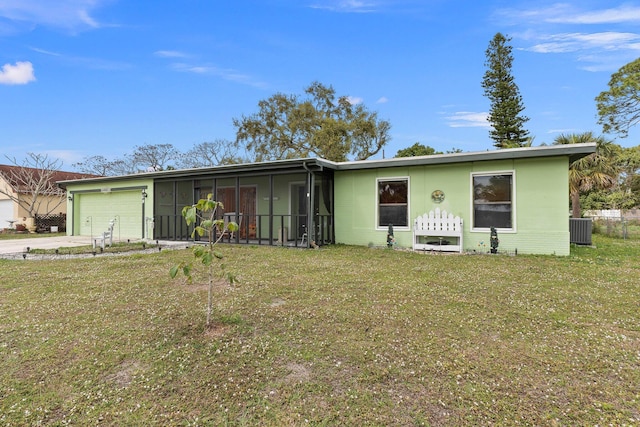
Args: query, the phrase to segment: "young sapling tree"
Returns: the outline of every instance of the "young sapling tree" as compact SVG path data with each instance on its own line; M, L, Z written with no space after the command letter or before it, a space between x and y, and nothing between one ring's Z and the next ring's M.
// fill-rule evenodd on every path
M188 226L195 225L191 235L193 239L197 235L201 237L206 236L207 240L205 245L195 245L193 249L194 260L205 266L208 276L208 296L206 325L210 326L213 302L213 288L215 272L215 265L219 264L220 275L232 285L235 281L235 277L232 273L225 271L225 265L221 263L224 255L216 247L226 233L235 233L238 229L238 225L234 222L225 223L224 219L216 219L216 213L218 209L224 209L223 203L213 200L212 194L208 194L207 199L201 199L194 205L182 208L182 215ZM194 261L184 262L170 268L170 277L175 278L181 270L189 283L193 282Z

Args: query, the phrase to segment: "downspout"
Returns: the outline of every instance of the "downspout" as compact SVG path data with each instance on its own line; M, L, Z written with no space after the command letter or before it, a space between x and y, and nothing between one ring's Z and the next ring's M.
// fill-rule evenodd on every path
M274 212L273 199L274 181L272 172L268 175L269 179L269 206L268 227L269 245L273 247L273 216ZM259 242L260 240L260 227L257 227L258 229Z
M241 211L240 190L240 177L236 175L235 182L235 191L236 195L235 212L235 220L238 226L238 230L235 232L234 239L237 244L240 242L240 234L241 230L240 229L242 220L241 219L241 214L240 209Z
M142 213L142 228L141 232L142 236L142 239L145 239L145 227L146 223L145 210L145 204L147 196L146 189L147 188L143 189L142 189L141 193Z
M71 234L69 235L73 236L74 234L74 206L75 198L73 193L69 192L68 200L69 200L71 205L70 214L70 218ZM67 215L69 215L69 208L67 208Z
M312 237L315 240L314 208L313 204L314 198L314 174L312 170L307 166L306 162L302 162L303 167L307 172L307 190L308 188L307 197L307 232L306 247L309 248Z

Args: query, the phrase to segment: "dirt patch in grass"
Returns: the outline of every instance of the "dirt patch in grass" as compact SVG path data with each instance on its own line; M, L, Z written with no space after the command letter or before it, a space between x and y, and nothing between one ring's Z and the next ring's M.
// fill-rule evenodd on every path
M210 339L217 339L225 336L225 335L230 328L230 326L228 325L216 322L213 322L210 326L205 327L204 336Z
M269 306L273 308L279 307L287 303L286 302L284 299L279 298L275 298L270 302Z
M124 388L128 387L131 383L135 375L139 372L144 370L144 365L137 361L133 360L125 360L116 367L114 372L106 376L104 379L107 382L115 384L118 387Z
M311 376L311 372L309 368L299 363L290 362L285 366L289 372L283 379L283 382L292 384L305 382L309 380Z

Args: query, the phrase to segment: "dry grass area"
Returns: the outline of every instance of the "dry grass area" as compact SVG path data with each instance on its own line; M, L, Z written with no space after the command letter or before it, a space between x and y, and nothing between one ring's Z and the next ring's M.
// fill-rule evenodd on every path
M10 426L35 425L228 425L232 426L365 425L391 426L528 425L640 425L640 242L595 237L596 248L575 248L570 257L462 255L425 255L393 250L338 246L306 251L271 247L223 246L228 269L239 274L237 286L215 286L216 325L205 329L206 287L170 280L168 270L173 265L192 256L189 250L101 258L0 262L0 424Z

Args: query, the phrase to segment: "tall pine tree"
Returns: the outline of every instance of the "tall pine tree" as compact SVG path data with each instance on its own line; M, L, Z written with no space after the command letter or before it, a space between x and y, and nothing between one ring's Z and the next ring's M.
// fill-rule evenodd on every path
M524 109L519 89L511 73L513 59L512 48L508 43L511 39L498 32L491 41L487 50L485 63L486 69L482 83L484 93L489 99L491 103L488 119L492 126L490 136L497 148L512 148L525 146L529 138L529 132L522 126L530 119L520 114Z

